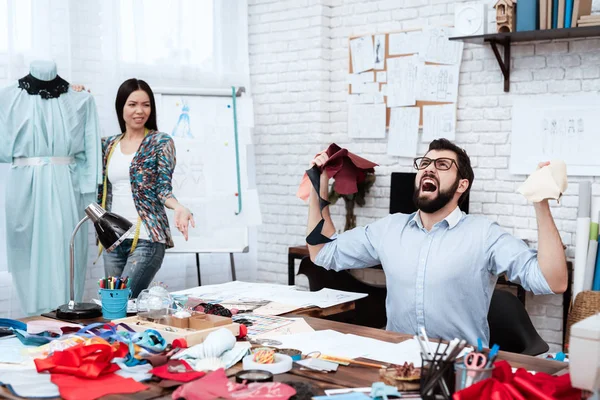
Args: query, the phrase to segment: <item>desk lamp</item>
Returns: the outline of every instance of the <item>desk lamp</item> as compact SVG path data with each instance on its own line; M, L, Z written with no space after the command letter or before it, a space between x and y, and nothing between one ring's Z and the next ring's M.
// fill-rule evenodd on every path
M93 303L81 303L75 302L74 287L74 240L77 233L81 226L89 219L93 222L99 241L107 252L111 252L125 240L129 233L133 231L134 227L132 223L126 219L116 214L106 211L97 204L91 203L85 210L85 216L77 225L72 233L70 241L70 300L68 304L61 305L56 312L57 319L87 319L99 317L102 315L101 307Z

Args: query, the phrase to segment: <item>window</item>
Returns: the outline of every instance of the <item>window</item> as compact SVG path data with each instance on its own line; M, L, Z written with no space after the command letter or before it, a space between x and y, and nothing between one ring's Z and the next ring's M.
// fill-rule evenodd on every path
M0 0L0 52L8 52L9 48L9 37L13 47L13 51L23 52L29 50L32 46L32 23L31 0Z
M213 0L177 0L173 1L155 0L122 0L119 4L120 33L119 38L119 58L121 62L135 64L148 64L190 66L203 70L213 70L213 23L214 19Z

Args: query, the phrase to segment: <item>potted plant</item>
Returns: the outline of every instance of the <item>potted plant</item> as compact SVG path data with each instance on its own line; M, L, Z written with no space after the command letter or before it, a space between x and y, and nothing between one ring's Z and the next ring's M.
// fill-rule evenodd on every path
M353 194L340 194L335 191L335 181L332 185L329 194L329 201L333 204L335 204L339 198L343 198L345 203L346 215L346 220L344 230L345 231L352 229L356 226L356 216L354 212L355 205L362 207L365 205L365 198L376 180L374 172L366 172L365 179L357 184L358 191Z

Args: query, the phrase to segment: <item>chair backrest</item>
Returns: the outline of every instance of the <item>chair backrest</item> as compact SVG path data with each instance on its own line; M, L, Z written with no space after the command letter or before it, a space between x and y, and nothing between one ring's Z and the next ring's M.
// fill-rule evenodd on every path
M314 264L309 257L304 257L301 262L298 273L308 277L310 291L316 291L326 288L363 293L369 293L367 297L355 301L355 311L351 320L344 321L358 325L379 328L385 327L387 320L385 302L388 290L384 287L379 287L370 285L357 279L347 271L334 271L325 269Z
M547 352L549 348L548 344L541 338L532 323L524 306L518 298L508 291L496 289L493 294L488 314L488 320L490 331L490 345L494 344L498 344L501 350L517 353L535 356Z
M413 195L415 188L415 182L416 172L392 172L391 176L390 195L390 203L389 210L390 214L399 213L410 214L418 210L417 209L413 201ZM468 194L463 203L459 206L462 211L468 214L469 212L469 196Z

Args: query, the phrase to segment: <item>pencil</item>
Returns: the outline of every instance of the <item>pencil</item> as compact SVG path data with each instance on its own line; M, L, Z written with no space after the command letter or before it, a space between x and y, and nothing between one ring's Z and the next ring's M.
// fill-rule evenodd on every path
M377 364L361 361L346 358L324 355L320 355L318 358L338 363L348 364L352 363L353 364L376 368L386 368L386 366L385 365Z
M377 368L381 369L382 368L386 368L386 366L384 365L371 363L360 361L352 360L348 360L350 363L364 366L369 367Z

